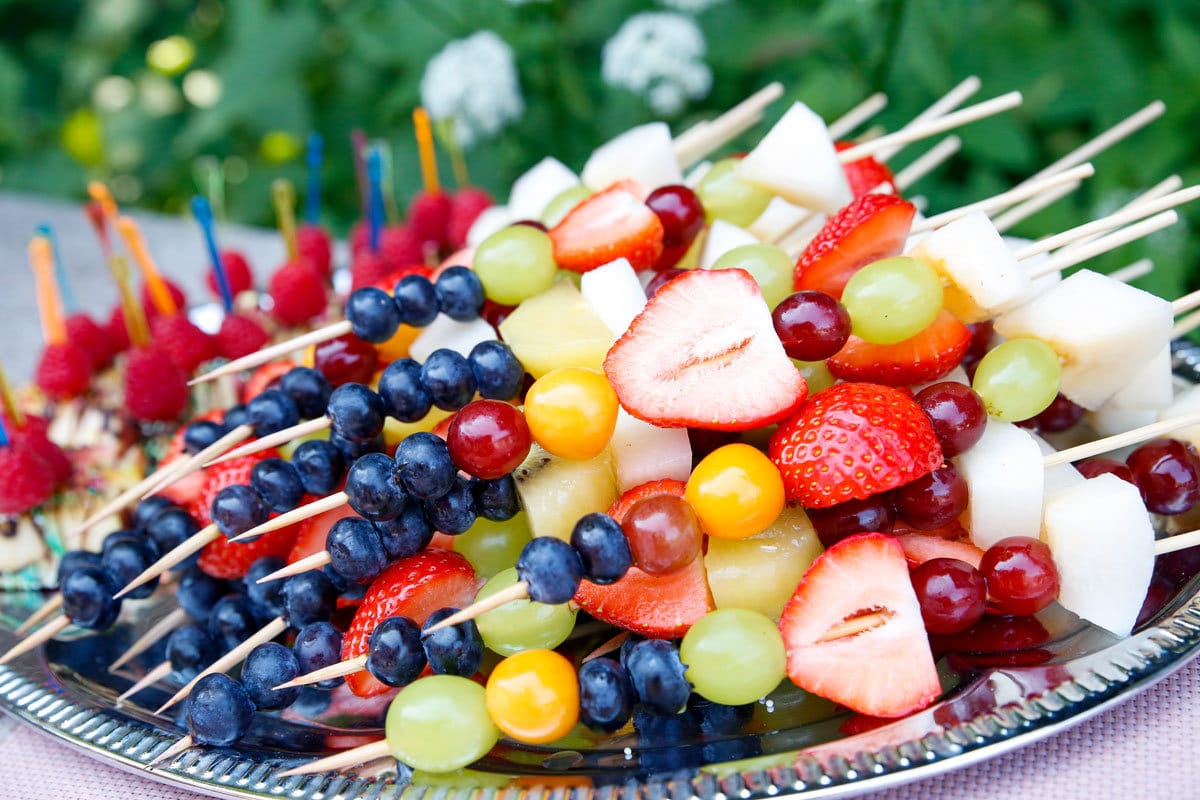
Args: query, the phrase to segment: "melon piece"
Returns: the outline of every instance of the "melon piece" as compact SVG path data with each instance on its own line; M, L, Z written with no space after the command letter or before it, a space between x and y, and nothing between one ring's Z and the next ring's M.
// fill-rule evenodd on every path
M823 552L823 548L805 512L800 507L787 507L766 530L748 538L737 540L709 538L704 560L710 588L716 608L739 608L755 610L777 620L812 561Z
M588 513L606 511L618 497L610 450L606 449L592 459L576 460L561 458L553 455L534 443L527 458L513 473L517 492L534 536L552 536L568 541L577 521Z
M1086 480L1082 474L1070 463L1044 467L1043 480L1043 511L1051 496L1058 491L1080 484ZM1058 451L1051 443L1032 432L1030 434L1037 444L1043 456L1049 455Z
M1037 538L1040 533L1044 486L1042 451L1030 433L1011 423L989 418L983 435L975 445L952 460L968 485L969 504L961 519L976 546L984 550L1007 536L1026 536Z
M686 428L663 428L636 418L620 407L610 445L618 487L621 492L650 481L664 479L687 480L691 473L692 451Z
M691 189L695 190L713 165L712 160L704 160L692 167L686 175L684 179L684 185Z
M722 220L714 220L711 224L704 239L703 248L700 254L699 266L704 269L710 269L722 255L738 247L750 244L760 244L759 240L752 234L740 227Z
M424 328L411 344L409 350L410 357L423 363L433 351L440 349L450 349L466 357L479 342L495 340L495 331L486 320L479 318L466 322L457 321L444 314L439 314L431 324Z
M740 178L758 185L794 204L832 215L853 200L853 195L831 138L822 118L801 102L796 102L760 141L756 147L738 163L737 172Z
M942 277L945 284L944 307L964 322L979 322L1015 306L1027 293L1030 282L1024 266L1018 262L986 214L975 212L936 229L909 251L909 255L929 263Z
M777 242L793 228L813 217L823 219L823 215L815 214L810 210L793 204L780 197L772 197L764 211L745 228L763 242Z
M1132 485L1111 474L1102 474L1055 494L1047 504L1043 525L1044 539L1050 548L1060 576L1059 603L1069 611L1119 636L1127 636L1132 630L1145 599L1154 565L1154 531L1138 490Z
M497 205L485 209L475 220L468 231L467 240L467 245L472 248L476 247L493 234L506 227L516 221L507 206Z
M1163 299L1095 272L1082 270L1065 279L1037 298L998 317L994 325L996 332L1009 339L1024 337L1041 339L1055 350L1062 364L1060 392L1086 409L1095 410L1127 384L1169 343L1173 321L1172 305Z
M561 162L552 157L546 157L524 173L514 181L510 193L508 206L510 217L513 221L526 220L539 220L550 201L561 193L580 184L579 177Z
M1128 384L1120 389L1106 402L1101 410L1162 409L1170 405L1174 398L1174 380L1173 376L1171 350L1168 344L1152 357Z
M1103 437L1127 432L1156 422L1159 418L1157 409L1117 409L1105 404L1099 409L1085 413L1085 419L1090 427L1098 434Z
M600 191L621 180L630 179L637 181L650 190L669 184L683 183L683 174L676 159L669 127L665 122L652 122L629 129L596 149L589 158L581 173L582 183L596 191Z
M580 283L581 295L615 336L621 336L645 305L647 300L643 286L628 260L621 258L583 274Z
M558 367L574 366L600 370L607 352L616 338L614 334L586 301L571 280L561 280L549 289L522 302L499 326L502 337L528 372L537 378Z
M1027 302L1047 291L1062 280L1062 272L1056 271L1041 275L1027 282L1026 290L1010 308L1014 308ZM1027 273L1034 271L1040 265L1051 257L1051 253L1043 253L1025 259L1019 262L1023 270ZM1034 240L1019 237L1003 236L1005 244L1014 254L1033 242Z

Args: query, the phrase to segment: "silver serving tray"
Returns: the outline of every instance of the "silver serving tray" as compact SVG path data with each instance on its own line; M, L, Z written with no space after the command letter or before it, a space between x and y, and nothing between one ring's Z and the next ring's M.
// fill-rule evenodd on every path
M0 669L0 709L102 762L201 793L224 798L286 797L301 800L364 800L429 797L439 800L563 800L594 795L611 800L650 800L688 798L844 797L890 787L968 765L1051 736L1135 695L1185 665L1200 649L1200 551L1167 554L1158 558L1147 602L1134 635L1122 641L1054 606L1033 620L1011 622L995 619L969 636L934 638L945 694L936 705L901 720L884 722L858 717L786 684L764 701L743 709L733 729L700 728L698 710L682 715L652 737L626 732L608 738L585 738L551 748L501 742L475 769L446 776L416 775L393 762L371 765L353 774L278 777L281 772L312 757L380 738L383 705L353 707L340 689L327 706L312 701L299 713L261 715L244 741L234 748L194 748L150 771L146 766L185 732L175 718L157 717L151 712L168 694L153 688L117 709L114 698L162 656L153 652L124 673L111 675L106 668L132 638L173 606L165 589L149 600L128 604L124 621L106 636L83 634L62 638ZM14 643L14 626L43 601L38 593L0 594L0 650ZM1200 349L1184 344L1174 352L1177 372L1194 382L1200 374ZM578 647L589 647L605 634L583 626Z

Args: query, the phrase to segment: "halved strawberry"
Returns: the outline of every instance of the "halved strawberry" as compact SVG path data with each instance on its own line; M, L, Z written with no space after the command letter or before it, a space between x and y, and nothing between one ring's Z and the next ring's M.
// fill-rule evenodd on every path
M580 204L550 231L556 261L560 267L579 272L587 272L624 256L636 271L654 266L663 249L663 227L657 215L633 194L619 187L595 194Z
M285 374L296 366L295 362L288 360L279 360L265 364L254 371L242 390L241 403L247 403L277 382Z
M407 616L420 626L434 611L447 607L463 608L474 600L479 584L476 574L465 558L453 552L432 548L427 548L414 555L394 562L371 583L343 639L341 656L344 661L367 653L369 636L383 620L396 616ZM351 691L359 697L371 697L391 690L364 670L347 676L347 683Z
M205 482L203 489L195 499L188 505L187 509L202 527L211 523L210 509L212 501L222 488L237 484L248 485L250 481L250 474L254 466L264 459L280 456L278 450L271 448L261 452L236 458L207 468L204 472Z
M969 542L948 540L936 535L909 533L897 535L896 539L902 548L910 567L915 567L934 558L949 558L959 560L978 568L984 552Z
M828 388L810 397L791 418L782 423L770 440L768 454L781 472L788 498L808 508L823 508L854 499L863 499L907 483L943 465L942 451L928 417L904 390L868 383L841 383Z
M840 299L845 285L853 274L869 263L901 253L908 235L916 209L911 203L895 195L881 194L867 194L857 198L828 220L797 261L794 276L794 289L799 290L818 289Z
M961 362L972 342L971 330L946 310L942 310L932 323L915 336L892 345L874 344L852 334L841 350L826 361L829 370L835 377L850 381L866 381L892 386L906 386L933 381L943 377Z
M870 156L866 156L843 165L843 170L854 197L857 198L874 191L883 186L890 187L890 191L895 191L895 179L891 170L883 163ZM858 143L846 141L835 142L835 148L839 152L855 147Z
M786 649L788 677L802 689L832 700L864 715L895 718L925 707L941 693L941 686L902 548L891 536L875 533L854 535L834 545L813 562L783 611L779 625ZM880 616L874 627L849 635L827 639L836 627L852 619L873 613Z
M268 557L283 558L291 552L295 539L297 530L294 524L281 529L265 534L249 542L233 542L223 536L208 544L201 552L197 565L200 570L211 577L230 580L244 577L251 565L261 558Z
M787 416L802 403L807 392L806 384L784 351L755 279L741 269L687 271L661 287L610 350L603 365L622 406L633 416L663 427L691 427L725 430L744 430L765 425Z
M339 519L358 516L348 504L308 518L297 524L294 544L286 559L289 564L324 550L328 532ZM312 498L306 496L302 504L312 503Z

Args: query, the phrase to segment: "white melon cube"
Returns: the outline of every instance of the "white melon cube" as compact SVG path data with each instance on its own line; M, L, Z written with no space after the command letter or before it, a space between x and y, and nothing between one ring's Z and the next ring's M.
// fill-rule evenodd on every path
M704 269L710 269L722 255L740 246L761 243L755 236L739 226L718 219L712 222L705 237L703 247L699 261L699 266Z
M616 426L610 442L610 447L619 490L623 492L648 481L664 479L687 480L691 472L692 452L686 428L661 428L634 417L619 408Z
M459 322L444 314L439 314L432 323L423 329L410 346L409 351L412 358L423 363L433 351L443 348L453 350L466 358L475 346L481 342L496 339L496 333L490 324L480 317L467 322Z
M695 190L708 172L713 167L713 162L709 160L704 160L692 167L686 175L683 182L688 188Z
M964 368L960 365L955 367L946 375L933 381L912 385L911 390L915 394L932 385L945 382L952 382L961 384L967 386L971 386L971 381Z
M579 185L580 181L579 177L561 162L552 157L545 157L515 180L510 193L508 206L514 221L528 219L536 220L540 218L547 205L562 192Z
M821 214L816 214L808 209L795 205L780 197L773 197L760 215L746 229L763 242L778 242L787 233L812 217L822 218Z
M1129 635L1136 621L1149 587L1154 561L1154 530L1137 488L1111 474L1103 474L1055 494L1047 504L1044 520L1044 538L1051 550L1060 576L1059 604L1080 617L1120 636Z
M1067 463L1044 468L1043 483L1043 511L1050 497L1060 490L1074 486L1086 480L1082 474L1071 464ZM1043 456L1049 455L1057 452L1056 448L1049 442L1034 433L1030 434L1037 443Z
M1030 433L1013 424L989 418L983 436L975 445L953 459L968 486L969 504L961 519L976 546L985 550L998 541L1009 536L1026 536L1037 538L1040 532L1044 486L1044 473L1042 451Z
M759 142L757 146L740 161L737 167L739 178L759 185L794 204L832 214L852 201L853 196L831 138L822 118L802 103L796 102Z
M683 176L675 155L669 126L663 122L653 122L629 129L595 150L589 158L581 173L582 183L597 192L620 180L631 179L643 184L649 191L664 185L683 183Z
M1085 413L1085 419L1090 427L1098 434L1103 437L1112 436L1154 423L1158 418L1158 411L1154 409L1116 409L1106 403L1096 410Z
M1129 383L1120 389L1107 401L1102 409L1127 410L1163 409L1171 404L1174 398L1174 381L1170 346L1166 345L1154 356L1145 365Z
M641 282L627 259L621 258L582 275L580 290L584 299L593 309L608 328L618 337L624 334L632 321L646 304L647 298Z
M1046 292L1062 280L1061 272L1057 271L1041 275L1027 283L1026 290L1009 308L1015 308ZM1050 253L1044 253L1024 259L1020 263L1022 269L1027 273L1034 271L1039 265L1050 258ZM1034 241L1026 238L1005 236L1004 240L1006 245L1014 254Z
M486 209L476 218L468 232L467 243L468 247L476 247L494 233L512 224L517 219L512 216L509 206L497 205Z

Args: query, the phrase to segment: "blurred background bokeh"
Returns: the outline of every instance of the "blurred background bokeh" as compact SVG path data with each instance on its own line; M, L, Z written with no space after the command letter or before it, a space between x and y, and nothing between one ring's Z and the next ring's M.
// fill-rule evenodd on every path
M741 143L751 142L796 98L831 119L876 90L891 100L876 122L895 129L968 74L982 77L984 97L1019 88L1027 98L1022 108L963 129L963 152L915 188L936 211L986 196L1029 174L1157 97L1169 106L1163 119L1096 159L1098 174L1080 191L1022 224L1015 232L1033 236L1053 232L1115 208L1137 191L1177 172L1190 184L1200 179L1200 3L1177 0L1007 0L826 0L819 2L708 0L387 0L54 0L0 0L0 189L83 199L87 180L104 179L124 204L181 213L196 190L219 190L227 220L270 225L269 183L282 175L303 186L305 140L315 130L325 140L325 221L343 233L359 215L349 138L356 127L389 146L397 211L421 182L410 111L421 102L458 135L472 182L503 198L513 178L547 153L578 169L596 144L632 125L661 117L677 131L730 106L771 80L782 81L788 94ZM1186 223L1105 257L1099 264L1110 269L1150 255L1158 268L1140 284L1169 298L1196 287L1200 210L1187 208ZM453 175L443 147L442 176ZM907 150L894 160L900 166L915 156Z

